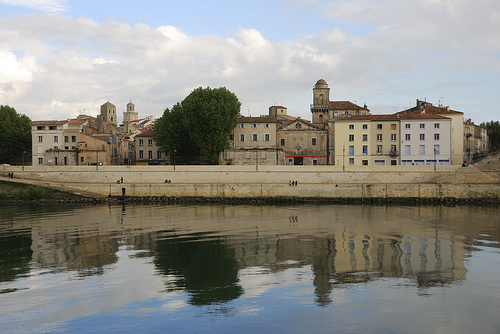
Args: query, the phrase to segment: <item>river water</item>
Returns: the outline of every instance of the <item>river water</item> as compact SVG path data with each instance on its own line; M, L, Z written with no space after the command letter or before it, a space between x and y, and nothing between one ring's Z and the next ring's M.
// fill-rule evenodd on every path
M0 206L0 332L19 333L47 332L192 333L208 332L227 333L242 332L255 333L500 333L500 207L395 206L347 205L255 206L178 205L65 206Z

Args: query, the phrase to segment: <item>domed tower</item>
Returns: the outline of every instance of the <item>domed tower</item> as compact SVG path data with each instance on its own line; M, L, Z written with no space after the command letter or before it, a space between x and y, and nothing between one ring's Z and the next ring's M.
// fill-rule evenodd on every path
M116 106L114 105L108 101L109 102L107 102L101 106L101 109L100 116L103 121L106 122L116 125L117 125L116 108Z
M138 114L139 113L135 112L135 105L130 101L127 105L127 111L125 112L123 112L123 123L128 123L132 121L134 121L138 119Z
M313 89L313 103L311 107L312 118L313 124L328 124L328 114L330 98L329 97L330 89L326 81L320 78L316 83Z

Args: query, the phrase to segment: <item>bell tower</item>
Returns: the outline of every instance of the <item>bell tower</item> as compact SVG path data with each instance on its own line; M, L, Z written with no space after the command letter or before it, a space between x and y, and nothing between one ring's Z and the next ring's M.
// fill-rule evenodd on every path
M328 114L330 98L329 97L330 89L326 81L322 79L318 80L313 88L313 103L311 106L312 119L313 123L318 125L322 124L326 126L328 122Z
M127 105L127 111L125 112L123 112L123 123L128 123L132 121L134 121L138 119L138 114L139 113L135 112L135 104L130 101Z

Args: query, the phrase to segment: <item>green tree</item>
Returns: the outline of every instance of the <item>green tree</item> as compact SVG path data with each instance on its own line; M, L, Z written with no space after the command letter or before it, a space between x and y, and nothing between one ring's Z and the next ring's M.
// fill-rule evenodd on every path
M178 103L173 106L171 110L167 108L159 119L155 122L153 138L160 149L170 155L171 160L175 158L180 160L183 163L189 163L193 161L195 156L199 154L199 150L191 140L189 133L189 128L184 120L184 116L182 112L182 107L180 103Z
M25 115L18 114L15 109L7 105L0 105L0 163L11 163L12 161L19 160L22 156L24 151L31 150L31 120Z
M488 122L484 122L479 125L486 127L488 131L489 138L490 148L491 151L495 151L500 149L500 122L498 121L492 121Z
M192 159L197 154L201 154L203 164L219 164L219 153L229 146L228 137L237 124L237 117L240 112L241 104L236 95L224 87L212 89L199 87L191 92L181 103L177 103L171 110L166 109L163 115L156 123L154 129L154 138L158 146L166 152L177 151L176 156Z

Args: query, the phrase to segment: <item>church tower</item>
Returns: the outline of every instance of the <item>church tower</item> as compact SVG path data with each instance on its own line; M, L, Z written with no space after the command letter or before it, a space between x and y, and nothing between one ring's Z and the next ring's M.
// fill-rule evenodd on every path
M127 105L127 111L125 112L123 112L123 123L125 124L138 119L138 114L139 113L135 112L135 105L130 101Z
M313 103L311 107L312 119L313 124L327 126L328 122L328 114L330 98L329 96L330 90L326 81L320 78L316 83L313 89Z
M111 103L109 101L107 102L101 106L100 117L102 121L110 123L115 125L116 127L117 123L116 106Z

